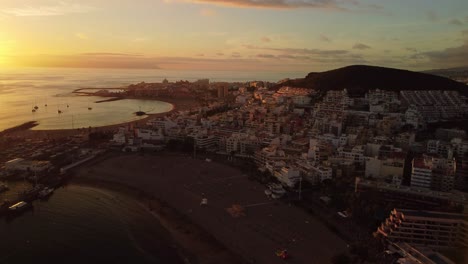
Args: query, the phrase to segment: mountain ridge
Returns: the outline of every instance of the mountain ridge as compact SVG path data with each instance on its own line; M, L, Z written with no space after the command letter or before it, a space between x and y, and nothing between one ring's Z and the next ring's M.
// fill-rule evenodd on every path
M430 74L406 70L382 67L366 65L353 65L324 72L311 72L306 77L287 81L281 84L281 86L303 87L320 91L339 90L346 88L351 95L364 95L368 90L375 89L399 91L404 90L454 90L468 96L468 86L462 83L443 77Z

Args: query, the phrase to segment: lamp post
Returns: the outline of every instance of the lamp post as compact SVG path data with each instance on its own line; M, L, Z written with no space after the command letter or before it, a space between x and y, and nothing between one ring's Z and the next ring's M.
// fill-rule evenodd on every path
M301 197L302 187L302 176L300 176L299 185L299 200L301 200L302 196Z

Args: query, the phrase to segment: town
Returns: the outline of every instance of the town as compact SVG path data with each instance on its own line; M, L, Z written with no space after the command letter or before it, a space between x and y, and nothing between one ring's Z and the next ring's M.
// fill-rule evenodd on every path
M240 168L250 179L261 182L266 187L258 191L273 200L294 204L311 212L348 241L364 235L368 244L352 247L351 253L364 260L390 264L395 258L404 263L457 263L466 256L460 255L468 245L468 140L464 124L468 117L467 98L457 91L439 90L386 90L376 87L362 94L346 89L324 91L284 85L287 79L276 83L257 81L242 83L213 82L205 79L193 82L188 81L134 84L113 93L102 88L94 94L115 98L148 98L171 102L176 106L175 110L162 116L148 118L143 121L106 129L93 128L76 130L74 136L33 139L20 138L11 132L3 138L0 154L2 165L1 178L27 179L35 185L38 180L46 185L52 181L48 176L54 172L60 179L70 170L107 152L151 154L165 152L181 152L206 162L219 162ZM178 102L191 104L183 109L177 109ZM6 203L2 206L5 210L13 204ZM335 260L339 264L339 258L348 258L344 254Z

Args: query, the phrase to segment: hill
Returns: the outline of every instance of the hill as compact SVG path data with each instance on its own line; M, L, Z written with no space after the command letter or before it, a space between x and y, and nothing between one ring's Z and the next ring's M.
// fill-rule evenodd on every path
M369 90L374 89L391 90L395 91L408 90L455 90L460 92L465 95L468 95L468 87L464 84L444 77L423 73L397 69L362 65L354 65L329 71L317 73L309 73L305 78L290 80L280 85L285 86L304 87L321 91L336 90L340 90L346 88L351 95L360 96L364 94Z

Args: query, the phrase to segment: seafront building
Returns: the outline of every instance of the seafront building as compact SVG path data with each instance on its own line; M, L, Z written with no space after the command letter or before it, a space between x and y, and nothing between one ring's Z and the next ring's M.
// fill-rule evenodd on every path
M131 149L136 149L135 143L149 144L152 138L165 145L171 142L193 142L192 149L200 149L232 159L250 159L263 172L267 172L277 181L290 188L297 188L298 182L303 180L313 185L319 185L326 180L344 179L352 183L356 177L360 179L356 189L360 192L379 191L379 199L391 201L402 206L429 208L433 206L455 210L458 205L463 207L465 203L457 198L463 196L463 191L468 191L468 143L465 131L445 129L437 130L436 137L423 141L417 141L416 134L430 123L465 117L468 107L463 97L456 92L434 91L405 91L397 92L378 89L371 90L361 97L351 96L346 88L319 93L311 89L282 86L275 91L267 89L272 85L264 82L253 82L238 84L200 82L196 85L205 85L210 92L203 95L204 105L190 111L181 111L149 120L145 129L120 131L114 135L114 141L130 145ZM190 83L179 82L173 84L169 83L153 89L162 91L166 89L180 92L184 89L195 92Z
M405 242L411 245L428 247L434 249L445 249L450 248L455 249L468 248L468 215L430 211L426 211L402 209L395 209L391 211L390 216L377 228L377 233L392 242L395 243Z

